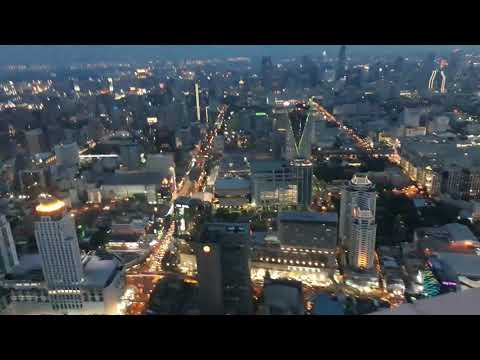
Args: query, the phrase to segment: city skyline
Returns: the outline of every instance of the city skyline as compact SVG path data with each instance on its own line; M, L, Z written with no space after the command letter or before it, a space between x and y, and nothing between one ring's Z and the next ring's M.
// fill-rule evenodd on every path
M354 46L347 45L260 46L256 45L98 46L2 46L0 89L0 315L227 315L231 316L400 314L435 310L439 314L480 313L480 307L453 306L452 297L467 302L480 286L480 46Z
M337 57L339 45L0 45L3 55L0 60L0 64L34 64L67 65L71 63L84 63L102 61L146 61L158 59L167 60L175 60L219 57L223 58L241 56L258 58L267 55L278 57L313 55L320 56L325 49L329 57ZM348 45L348 54L377 56L394 55L419 55L434 52L440 55L446 55L454 49L459 48L469 50L478 50L480 45L361 45Z

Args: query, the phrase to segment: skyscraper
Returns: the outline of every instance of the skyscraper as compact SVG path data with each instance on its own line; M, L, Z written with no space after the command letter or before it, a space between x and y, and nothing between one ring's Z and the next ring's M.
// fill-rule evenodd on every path
M335 80L339 80L345 76L346 64L346 47L347 46L343 45L340 48L338 58L335 75Z
M264 56L262 59L261 67L262 85L266 91L271 91L272 89L273 75L273 65L272 60L270 56Z
M19 263L15 246L9 222L6 219L5 215L0 215L0 274L10 273L14 267Z
M25 132L25 135L27 146L29 153L33 155L39 153L43 152L45 149L45 139L43 131L39 128L36 128Z
M420 89L425 89L430 83L430 79L432 75L432 74L436 67L435 60L435 53L431 52L429 52L426 56L422 64L420 71L421 71L421 75L419 76L417 81L419 81L418 85Z
M349 251L349 262L352 267L367 269L373 266L376 232L375 216L376 210L376 194L374 185L368 178L366 174L355 174L349 183L342 189L340 211L339 237L341 242Z
M56 155L57 164L62 165L66 167L76 167L79 163L79 149L77 144L78 143L74 142L70 144L63 144L54 146L55 157Z
M35 237L42 261L42 267L45 280L51 305L54 310L64 313L74 313L81 310L83 306L80 286L83 280L83 271L80 252L76 232L74 219L66 211L65 203L46 194L42 194L40 198L40 204L35 208L39 219L35 223Z
M120 157L123 164L127 166L128 170L138 170L140 165L140 156L141 150L140 145L134 142L123 144L119 145L120 153Z
M439 63L439 66L437 67L433 70L429 79L428 85L428 89L431 91L439 91L443 94L446 93L446 76L444 70L447 65L447 61L443 59L441 59Z
M198 122L200 122L201 118L200 107L199 88L199 86L198 82L195 82L195 90L196 108L196 117Z
M313 167L311 161L306 159L296 159L291 163L295 169L297 181L297 203L299 208L304 210L309 208L311 203L312 195L312 187Z
M202 314L233 314L244 315L252 313L252 294L249 263L250 236L248 223L210 223L205 225L199 239L194 245L197 261L199 284L200 307Z

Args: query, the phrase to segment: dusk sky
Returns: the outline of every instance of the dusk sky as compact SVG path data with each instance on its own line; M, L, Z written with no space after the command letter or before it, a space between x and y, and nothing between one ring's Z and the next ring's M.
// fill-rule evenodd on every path
M251 57L269 55L274 57L285 56L318 55L325 49L329 55L337 56L338 46L332 45L205 45L117 45L113 46L93 45L23 45L19 46L9 45L2 45L0 49L0 64L7 64L19 63L28 64L36 63L65 64L76 62L101 61L119 61L135 59L141 61L157 58L175 59L190 58L225 57L234 56L247 56ZM479 48L479 46L427 45L367 45L363 46L357 45L347 46L347 53L353 54L368 53L381 55L386 54L397 54L407 56L413 53L417 54L429 51L433 51L439 54L446 54L454 48Z

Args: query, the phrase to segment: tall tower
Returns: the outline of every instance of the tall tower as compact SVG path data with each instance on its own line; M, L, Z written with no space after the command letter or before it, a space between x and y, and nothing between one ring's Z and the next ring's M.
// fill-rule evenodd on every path
M83 280L83 271L80 252L76 232L74 219L66 212L65 203L46 194L40 195L40 204L36 207L36 211L38 218L34 225L36 242L42 259L42 267L44 276L48 290L49 297L53 310L65 313L74 313L83 307L80 286Z
M312 188L313 166L310 160L306 159L296 159L291 163L295 169L297 181L297 201L298 207L302 210L306 210L310 207L312 196Z
M335 73L335 80L339 80L345 76L346 64L346 46L342 44L339 51L338 60Z
M433 92L437 91L437 87L438 89L441 94L445 94L446 92L446 76L444 70L448 63L445 59L441 59L439 63L439 66L433 70L429 79L428 85L428 89ZM439 76L437 78L437 75L441 75ZM437 85L438 82L438 87Z
M4 215L0 215L0 274L10 273L15 265L16 266L19 263L15 246L11 230L9 223Z
M339 237L341 242L349 251L349 259L350 265L356 268L360 268L367 269L373 266L374 253L376 234L375 213L376 215L376 194L374 185L368 178L366 174L355 174L349 183L342 189L340 211Z
M248 223L208 223L205 227L194 246L197 260L197 264L199 284L199 301L202 314L223 314L246 315L251 314L253 310L249 261L250 253L250 236Z
M200 108L199 90L199 85L197 81L195 84L195 89L196 107L196 114L197 120L199 123L201 119Z
M112 93L114 92L113 81L114 80L110 77L107 79L109 87L109 92Z
M273 75L273 65L272 60L270 56L264 56L262 59L261 67L262 85L266 91L271 91L272 89Z

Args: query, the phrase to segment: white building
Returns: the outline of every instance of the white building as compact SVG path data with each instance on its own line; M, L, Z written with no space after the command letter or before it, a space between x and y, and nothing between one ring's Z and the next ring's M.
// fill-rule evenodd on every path
M73 167L78 166L80 160L79 157L79 149L77 143L73 142L74 143L56 145L54 148L57 164L62 165L66 167Z
M116 315L121 313L122 299L125 288L125 282L124 273L119 259L109 254L101 255L87 255L82 257L82 268L84 277L80 286L81 298L81 309L59 311L52 306L50 291L46 282L34 275L42 266L41 256L34 254L25 256L20 259L20 263L14 270L12 280L0 280L0 286L9 292L10 301L6 308L1 311L2 315L107 315Z
M373 184L368 178L366 174L355 174L349 183L342 189L340 211L339 237L341 242L349 251L349 259L350 265L356 268L363 268L367 269L373 267L374 250L375 246L376 232L375 216L376 212L376 192Z
M373 264L375 247L376 231L375 217L370 209L364 210L360 207L354 207L353 211L350 234L349 259L350 264L355 267L365 269L372 268Z
M0 274L10 273L15 266L18 265L18 259L16 250L10 226L4 215L0 215Z
M66 207L65 203L48 195L42 195L40 203L36 208L36 212L40 220L35 222L35 236L37 244L42 260L42 268L46 285L48 289L49 300L53 310L65 313L72 313L79 312L83 306L80 288L81 283L83 280L83 271L79 247L76 232L74 219L66 211Z

